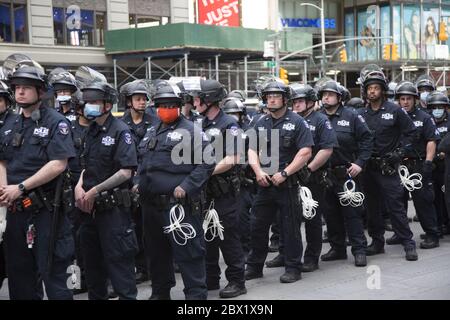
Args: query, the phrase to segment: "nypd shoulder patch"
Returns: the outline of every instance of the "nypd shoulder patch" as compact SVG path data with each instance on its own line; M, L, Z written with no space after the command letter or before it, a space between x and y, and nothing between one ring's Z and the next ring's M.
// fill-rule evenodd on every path
M63 135L68 135L70 131L68 124L64 122L60 122L58 125L59 134L60 132Z
M125 143L129 145L133 144L132 143L132 138L130 133L126 132L124 135Z

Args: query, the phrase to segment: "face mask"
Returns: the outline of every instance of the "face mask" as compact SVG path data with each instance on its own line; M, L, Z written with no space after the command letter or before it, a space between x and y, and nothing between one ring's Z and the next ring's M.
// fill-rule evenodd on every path
M66 95L62 96L57 96L56 100L61 104L65 104L69 102L70 102L71 98L71 96L69 95Z
M429 92L425 91L426 92L422 92L420 95L420 100L425 103L426 103L427 98L429 94Z
M432 112L433 117L437 119L439 119L443 117L444 116L445 110L443 109L433 109Z
M180 108L158 108L157 111L158 116L163 123L168 124L172 123L176 120L177 120L180 114Z
M83 114L84 112L84 117L88 119L89 120L93 120L98 117L100 117L103 113L101 112L101 108L103 108L99 105L86 103L84 109Z
M395 102L395 98L388 98L387 101L391 102Z
M229 115L234 119L235 119L236 122L240 122L240 117L236 115Z

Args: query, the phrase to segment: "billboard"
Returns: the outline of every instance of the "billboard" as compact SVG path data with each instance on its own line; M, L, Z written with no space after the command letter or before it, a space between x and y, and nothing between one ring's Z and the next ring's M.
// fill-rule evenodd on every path
M198 23L201 24L213 25L226 26L233 26L237 27L240 26L240 0L197 0L198 18Z

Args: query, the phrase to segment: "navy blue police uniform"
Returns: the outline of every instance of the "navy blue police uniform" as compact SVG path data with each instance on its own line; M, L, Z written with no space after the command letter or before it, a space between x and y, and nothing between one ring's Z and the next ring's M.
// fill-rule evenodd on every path
M416 108L408 114L416 128L416 132L410 148L408 148L403 160L402 164L406 166L410 173L420 173L422 176L422 188L412 191L411 194L415 209L421 225L427 236L436 241L439 239L439 234L437 222L437 215L434 203L434 190L432 178L432 162L425 161L426 157L426 151L428 142L433 141L435 142L440 139L435 123L431 115L423 110ZM408 204L409 194L405 191L404 202L406 209Z
M324 203L323 211L326 215L326 219L328 235L331 247L341 256L346 257L346 243L345 238L346 232L350 242L353 255L361 254L365 254L367 246L362 217L362 207L344 206L340 204L338 193L343 192L343 186L351 178L355 183L356 191L360 191L359 180L358 176L352 179L347 172L351 163L354 163L363 169L371 156L373 145L373 137L363 118L350 108L340 106L333 115L326 114L337 136L339 147L334 149L329 161L329 169L328 171L332 186L325 190Z
M213 201L224 229L224 239L222 240L217 237L212 240L207 242L207 251L206 264L208 289L213 290L219 288L220 275L221 271L219 265L219 249L220 249L227 267L225 274L228 281L239 286L243 286L245 282L244 274L245 272L245 266L244 255L239 234L239 224L238 197L240 186L238 165L225 172L212 176L208 183L207 190L207 201L208 205ZM216 117L212 120L205 117L202 123L203 130L210 140L213 145L222 139L223 145L222 150L216 150L216 162L218 162L227 156L242 155L239 149L237 140L242 138L241 131L235 119L220 110ZM207 232L207 238L211 238L211 235Z
M139 156L139 167L138 171L140 200L143 209L145 242L152 262L152 297L170 298L170 290L175 284L173 261L178 264L185 286L184 292L187 300L203 300L207 298L205 259L206 252L202 225L203 221L204 197L203 190L214 168L214 163L210 164L204 161L195 160L204 151L208 144L207 140L198 127L184 117L180 117L175 122L165 127L159 119L150 127L138 148ZM185 212L183 223L189 223L195 230L195 237L188 239L185 245L180 245L184 239L174 239L172 234L165 234L162 228L170 225L170 209L177 204L182 204ZM191 155L183 154L183 159L187 158L188 162L176 163L171 159L172 151L177 145L190 146ZM174 199L173 195L174 189L179 185L186 191L187 197L183 201Z
M48 299L72 299L72 292L67 285L68 274L66 272L71 263L74 251L74 243L71 231L71 225L67 216L64 212L59 212L59 222L56 230L51 230L52 220L54 212L53 201L56 191L56 182L60 177L33 190L28 190L8 208L5 238L9 293L11 299L32 300L43 299L42 281L44 285ZM10 185L19 184L35 174L50 161L70 159L76 155L71 139L70 126L67 120L54 109L41 104L34 120L23 116L11 117L14 122L10 128L8 124L3 125L1 160L6 162L7 180ZM50 265L48 257L51 233L58 234L54 247L54 254Z
M301 274L301 263L303 248L300 230L301 221L299 215L302 207L298 200L298 180L294 174L279 186L259 187L254 201L251 228L251 250L247 262L247 274L261 274L268 252L269 230L271 224L274 220L274 215L279 211L280 230L283 237L284 246L280 250L280 254L285 257L285 271ZM280 119L274 119L270 114L262 116L256 123L254 127L257 132L258 139L265 139L269 150L272 143L278 143L279 149L273 153L267 153L271 160L269 163L261 163L261 169L266 170L273 169L281 173L294 159L300 149L314 146L312 135L305 120L294 112L288 110ZM279 141L271 141L272 130L279 130ZM258 146L251 144L249 148L259 154ZM279 159L278 165L273 161L274 157Z
M84 213L81 220L80 239L84 260L89 299L108 299L107 281L109 277L114 290L120 299L136 299L137 293L135 280L134 257L137 251L137 241L130 213L131 202L129 192L130 180L111 190L107 190L97 195L92 213ZM103 125L92 122L87 132L81 157L82 164L85 169L83 176L83 190L87 191L106 180L121 169L136 169L137 163L136 149L129 128L110 113Z
M445 184L445 158L439 156L439 152L437 152L437 156L435 157L434 162L435 167L433 171L433 181L435 196L435 200L434 202L437 214L438 226L444 229L442 233L449 233L450 227L450 220L448 211L445 204L445 187L443 191L442 189ZM440 121L436 121L436 126L441 139L443 139L450 131L450 116L448 112L447 112L444 118ZM439 139L438 146L439 146L440 141Z
M384 202L389 213L393 229L399 238L405 249L410 248L415 248L415 241L412 239L413 235L409 227L406 209L403 202L404 192L397 169L400 159L392 156L397 152L403 140L404 147L409 148L415 136L416 129L412 121L401 107L394 103L385 100L379 110L375 111L369 106L361 109L361 114L374 136L374 146L372 155L363 174L363 184L365 189L368 215L368 231L373 240L371 247L378 253L384 252L384 221L380 209L380 203Z

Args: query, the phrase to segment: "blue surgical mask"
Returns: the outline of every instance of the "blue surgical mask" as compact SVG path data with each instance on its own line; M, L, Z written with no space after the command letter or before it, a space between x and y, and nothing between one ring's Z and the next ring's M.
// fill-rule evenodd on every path
M103 113L101 111L102 107L101 106L96 104L92 104L86 103L84 107L84 109L83 113L86 119L87 118L89 120L93 120L98 117L102 116Z
M439 119L443 117L444 116L445 110L443 109L433 109L432 112L433 117L437 119Z
M420 100L425 103L426 103L427 98L429 94L429 92L425 91L421 93L420 96Z

